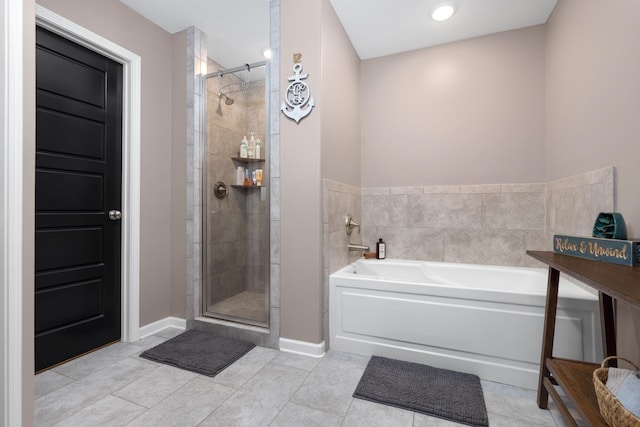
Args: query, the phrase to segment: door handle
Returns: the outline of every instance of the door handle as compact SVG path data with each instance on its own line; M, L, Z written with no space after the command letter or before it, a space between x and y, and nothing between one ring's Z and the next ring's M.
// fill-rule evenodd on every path
M110 210L108 213L108 218L113 221L119 220L122 218L122 214L121 211L117 210Z

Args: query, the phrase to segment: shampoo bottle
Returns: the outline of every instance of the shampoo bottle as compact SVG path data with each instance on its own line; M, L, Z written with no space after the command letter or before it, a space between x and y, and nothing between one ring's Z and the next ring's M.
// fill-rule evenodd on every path
M242 166L238 166L237 168L236 177L236 185L244 185L244 169Z
M378 242L376 244L376 258L379 259L385 259L386 257L386 243L380 238Z
M262 154L261 149L262 151L262 144L260 139L256 139L255 146L255 158L257 159L261 159Z
M256 158L255 151L256 147L256 143L253 132L252 131L248 144L248 158Z
M244 136L240 144L239 157L242 158L247 158L248 156L248 143L246 137L247 136Z

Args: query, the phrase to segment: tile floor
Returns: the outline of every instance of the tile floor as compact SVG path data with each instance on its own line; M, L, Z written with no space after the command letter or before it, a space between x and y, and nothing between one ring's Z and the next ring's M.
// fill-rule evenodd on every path
M332 351L320 359L280 352L272 349L257 347L213 379L139 358L141 352L181 332L176 329L168 329L135 343L118 343L40 374L36 378L35 425L40 426L246 426L298 427L365 426L446 427L458 424L412 412L352 398L352 394L368 361L368 357ZM483 389L491 427L544 426L564 426L557 412L537 409L535 391L482 381Z
M266 314L266 307L265 294L261 293L244 291L213 305L209 306L206 310L210 313L215 313L223 315L228 315L263 323L267 321Z

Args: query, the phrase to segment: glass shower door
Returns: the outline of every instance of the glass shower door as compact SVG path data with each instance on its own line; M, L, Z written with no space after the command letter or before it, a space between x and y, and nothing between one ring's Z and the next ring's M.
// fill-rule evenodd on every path
M269 181L267 128L266 121L266 96L264 72L253 73L263 76L258 79L248 73L237 72L207 78L207 133L205 145L206 154L203 175L204 206L203 249L203 312L204 316L264 327L269 326L269 205L267 185ZM245 138L252 146L246 157L240 153L241 141Z

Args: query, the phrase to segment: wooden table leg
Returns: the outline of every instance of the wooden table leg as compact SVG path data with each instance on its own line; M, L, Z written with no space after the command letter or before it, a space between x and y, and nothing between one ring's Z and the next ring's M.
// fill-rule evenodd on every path
M602 342L604 357L612 356L616 355L617 350L616 347L616 341L615 320L613 304L613 298L606 294L599 292L600 317L601 323ZM617 365L613 359L608 365L615 368Z
M546 365L546 360L552 356L557 306L559 277L560 272L549 266L547 289L544 324L542 339L542 343L538 389L537 403L540 408L546 409L548 405L548 400L549 394L544 385L544 378L550 378L550 373Z

